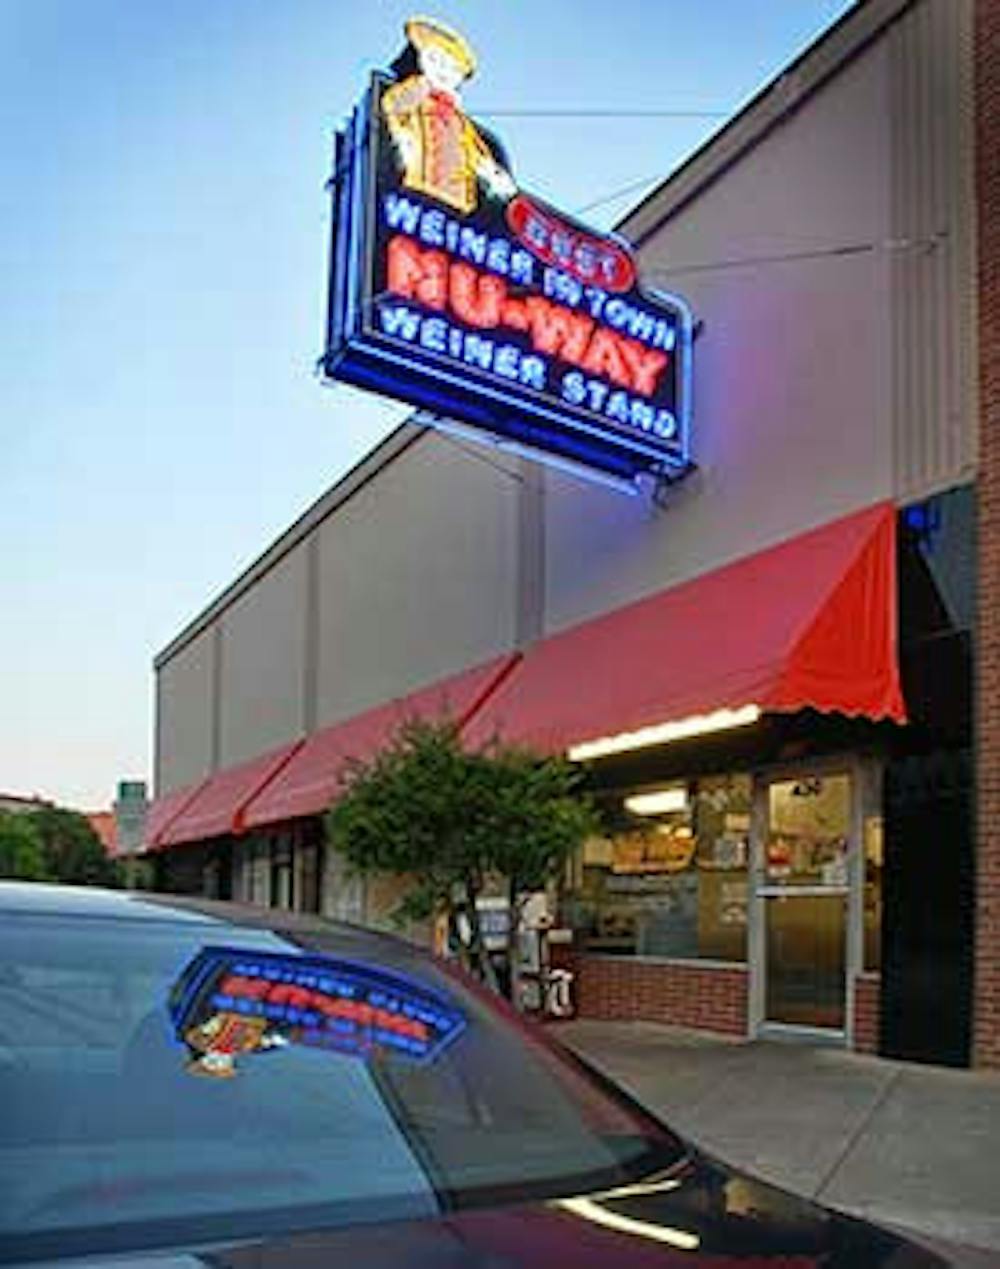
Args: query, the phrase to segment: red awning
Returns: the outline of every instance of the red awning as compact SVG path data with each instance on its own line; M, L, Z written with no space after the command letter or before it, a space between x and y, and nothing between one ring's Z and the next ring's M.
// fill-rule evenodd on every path
M369 759L403 720L452 717L460 726L470 718L519 660L515 654L501 657L312 734L276 778L270 781L246 806L243 817L244 827L249 828L324 811L333 800L346 762Z
M550 751L714 712L756 705L762 711L792 712L806 707L873 719L905 720L896 655L896 602L895 509L881 504L542 640L527 652L520 665L471 722L464 735L474 744L496 735Z
M237 765L217 772L204 782L196 794L160 835L158 845L170 846L241 831L243 827L243 813L246 806L264 786L279 773L302 746L303 740L297 740Z
M208 781L202 780L176 789L153 800L148 809L144 835L144 846L148 849L153 849L160 845L160 839L163 833L186 808Z

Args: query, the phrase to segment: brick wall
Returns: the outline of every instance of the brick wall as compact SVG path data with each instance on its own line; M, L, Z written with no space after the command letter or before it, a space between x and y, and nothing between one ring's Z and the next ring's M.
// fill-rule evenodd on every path
M578 1016L611 1020L640 1020L666 1023L732 1035L747 1035L748 971L740 967L716 967L649 962L629 959L581 955L576 958L576 999Z
M859 1052L876 1054L879 1050L881 996L881 978L873 973L857 976L855 982L854 1009L854 1049Z
M1000 0L975 0L976 170L978 217L979 377L980 385L979 548L980 552L977 709L977 920L974 1013L974 1061L976 1065L1000 1067L1000 141Z

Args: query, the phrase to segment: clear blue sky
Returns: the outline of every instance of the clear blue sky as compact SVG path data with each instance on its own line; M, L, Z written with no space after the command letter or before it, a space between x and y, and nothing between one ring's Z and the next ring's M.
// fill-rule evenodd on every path
M471 0L413 4L381 0L0 0L0 791L40 793L86 809L109 804L118 777L144 778L151 771L152 656L289 523L403 417L401 409L347 389L323 390L311 374L321 346L329 211L323 190L331 136L371 69L399 51L403 19L424 9L462 29L480 53L480 72L464 93L468 109L735 110L851 4L849 0ZM667 175L722 119L556 120L529 116L490 121L507 144L520 182L571 211L625 187ZM642 190L590 212L593 222L609 226Z

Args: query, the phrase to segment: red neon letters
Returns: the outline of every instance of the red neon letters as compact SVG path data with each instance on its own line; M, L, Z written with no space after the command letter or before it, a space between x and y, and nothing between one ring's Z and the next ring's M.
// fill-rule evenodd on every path
M426 1023L366 1003L328 994L318 990L287 983L277 983L262 978L228 975L218 990L224 995L276 1005L285 1005L302 1010L310 1010L332 1019L346 1019L360 1026L379 1029L425 1042L430 1038Z
M505 328L527 334L535 351L546 354L642 396L653 397L670 357L666 352L647 348L637 340L598 324L593 318L539 296L518 297L511 294L506 279L481 271L470 264L453 260L443 251L424 249L399 233L388 242L386 290L397 296L415 301L431 309L452 314L461 323L478 331Z

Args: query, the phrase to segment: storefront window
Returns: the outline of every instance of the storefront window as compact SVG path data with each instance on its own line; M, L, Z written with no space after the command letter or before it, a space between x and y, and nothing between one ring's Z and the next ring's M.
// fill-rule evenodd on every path
M815 776L771 783L768 794L769 809L766 857L766 878L768 886L848 887L848 847L851 828L851 781L847 774L823 777Z
M291 834L287 832L276 834L271 843L271 872L270 903L272 907L290 909L294 907L292 858L293 860L293 847Z
M585 845L575 877L569 915L585 951L654 957L699 958L742 961L746 958L747 869L751 800L750 776L736 775L636 792L605 806L612 832Z
M270 848L266 839L254 838L247 846L246 877L246 897L248 902L259 905L268 905L270 901Z
M321 893L322 847L316 839L311 840L303 833L301 841L295 854L295 879L294 888L298 903L299 910L310 913L320 912Z

